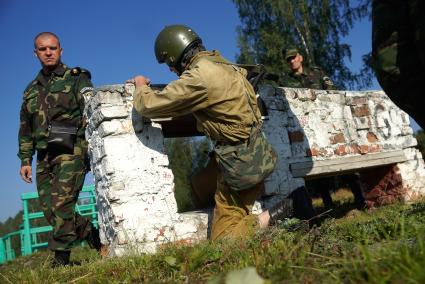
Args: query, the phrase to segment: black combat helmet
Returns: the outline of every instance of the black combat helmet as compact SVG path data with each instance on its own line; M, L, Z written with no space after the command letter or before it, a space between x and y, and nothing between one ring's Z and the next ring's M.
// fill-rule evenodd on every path
M165 27L158 35L155 42L155 53L157 60L160 64L165 63L170 67L176 67L185 51L188 46L195 42L202 42L200 37L190 28L186 26L182 25L171 25Z

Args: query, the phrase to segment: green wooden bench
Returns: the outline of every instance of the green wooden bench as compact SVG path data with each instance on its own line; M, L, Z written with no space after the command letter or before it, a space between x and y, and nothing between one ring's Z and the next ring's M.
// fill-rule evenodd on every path
M23 223L20 227L20 230L10 233L2 237L0 243L0 263L3 263L7 261L12 260L16 257L13 249L12 248L12 237L19 236L21 247L21 255L28 255L38 250L38 249L47 247L47 241L40 241L40 236L53 230L50 225L46 226L38 226L40 227L33 226L31 221L38 219L44 219L43 212L30 212L29 206L29 202L38 198L38 192L22 193L21 195L21 199L23 203ZM80 215L90 217L94 226L98 227L95 190L94 184L89 186L84 186L78 198L79 199L75 209Z

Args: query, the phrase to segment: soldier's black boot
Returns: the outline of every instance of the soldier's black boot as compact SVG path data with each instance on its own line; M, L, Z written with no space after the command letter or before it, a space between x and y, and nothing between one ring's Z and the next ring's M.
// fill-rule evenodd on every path
M321 197L325 208L331 208L335 207L331 196L328 188L322 188L318 190L320 191L319 192Z
M54 268L69 265L70 263L70 251L54 251L54 258L52 262L51 267Z
M100 239L99 233L99 229L95 228L92 224L90 232L85 239L88 244L90 248L97 250L99 252L100 252L102 245Z
M287 198L284 198L284 199L280 201L269 209L268 210L270 217L269 225L274 225L278 224L284 220L285 218L289 218L293 216L293 209L292 200Z
M312 200L306 188L304 187L299 187L288 196L293 200L293 204L294 216L299 219L304 220L308 220L314 217L315 215L315 211L312 204Z
M365 200L362 192L360 180L360 176L357 174L353 174L351 175L343 176L344 178L344 182L348 184L354 196L354 201L357 209L364 209L366 205L366 201Z
M363 194L360 185L356 184L353 184L351 188L351 190L354 196L355 204L357 209L364 209L366 205L366 202L363 196Z

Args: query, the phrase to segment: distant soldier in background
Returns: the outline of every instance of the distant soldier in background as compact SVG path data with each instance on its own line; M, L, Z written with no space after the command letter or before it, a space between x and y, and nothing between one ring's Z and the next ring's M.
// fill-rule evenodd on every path
M307 88L325 90L334 89L334 85L331 79L318 67L310 67L303 66L303 57L296 48L291 48L283 51L285 59L291 70L289 74L285 75L283 79L283 86L293 88Z
M425 113L422 102L424 93L425 71L425 0L373 0L372 5L372 50L373 66L380 84L385 92L396 104L410 115L424 130L425 126Z
M58 37L50 32L42 32L34 38L35 55L42 65L42 69L34 80L25 89L20 113L19 146L19 151L18 155L21 161L20 175L26 183L32 183L32 157L37 150L36 180L39 201L45 217L53 229L47 246L55 253L52 267L70 264L70 249L81 241L86 240L91 247L100 250L99 231L91 225L90 220L77 214L74 209L84 181L86 171L85 160L87 149L87 143L84 136L86 123L83 116L84 104L84 96L90 96L93 90L89 72L78 67L71 69L61 62L62 49Z
M295 47L282 51L286 61L291 70L289 74L284 76L282 87L301 88L306 88L322 90L331 90L335 89L334 83L332 81L324 72L320 67L314 67L310 68L303 66L303 57ZM335 178L320 178L322 179L308 180L306 182L307 188L313 189L320 194L325 207L329 208L334 206L330 193L330 190L335 188L336 181ZM342 185L348 185L353 193L356 205L361 209L364 205L364 198L362 194L358 176L357 174L352 174L348 175L340 176L339 180ZM306 204L311 204L311 197L306 195Z

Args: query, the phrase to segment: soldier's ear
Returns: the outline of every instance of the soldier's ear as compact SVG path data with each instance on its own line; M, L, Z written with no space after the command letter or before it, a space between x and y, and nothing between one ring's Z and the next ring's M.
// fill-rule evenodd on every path
M303 62L303 56L300 54L298 54L300 58L300 62Z
M37 51L38 50L34 49L34 55L37 59L38 58Z

